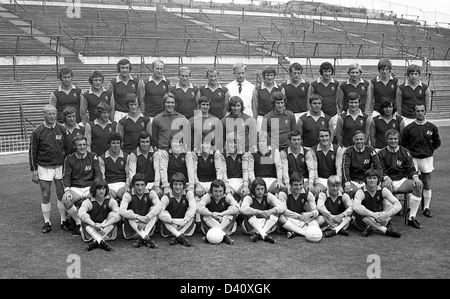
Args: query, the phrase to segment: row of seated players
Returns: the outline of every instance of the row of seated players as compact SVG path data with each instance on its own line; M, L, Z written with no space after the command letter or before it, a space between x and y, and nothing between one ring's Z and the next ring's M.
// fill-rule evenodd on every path
M267 189L273 194L279 194L278 190L292 190L289 178L293 173L297 173L297 171L289 169L289 162L288 160L284 172L282 164L275 161L280 161L280 154L276 148L273 152L268 145L267 133L261 131L258 135L258 150L255 155L252 153L247 153L241 156L242 160L237 162L233 168L238 168L241 164L242 174L247 173L249 179L235 178L228 178L227 175L230 171L222 171L227 167L225 158L217 150L211 153L210 149L211 147L210 142L203 142L202 152L199 156L191 152L183 153L178 150L184 146L179 140L174 143L178 145L178 149L173 146L175 153L170 148L169 152L163 151L155 151L152 156L153 159L141 160L141 166L149 166L149 161L154 166L146 169L141 168L132 174L128 173L128 177L126 169L132 169L132 167L123 167L123 171L125 179L119 182L110 181L109 186L112 190L111 194L115 195L119 202L121 198L119 194L129 190L127 179L134 176L134 173L144 173L145 179L148 182L149 172L154 174L154 180L150 178L150 183L145 186L154 190L159 197L163 194L170 194L173 190L170 185L166 186L163 182L164 193L159 187L159 181L166 182L165 178L173 176L168 171L176 171L184 166L185 172L184 176L188 178L187 190L193 191L194 199L197 203L210 187L211 181L218 178L224 180L226 194L234 194L235 200L239 202L244 197L249 194L248 185L252 182L264 171L271 168L275 170L275 174L271 176L270 174L263 177L264 184L271 187ZM97 159L92 168L95 176L105 177L108 182L109 177L107 170L108 168L110 172L117 171L117 165L129 165L128 160L120 149L120 135L114 133L110 134L110 146L114 140L116 151L120 153L121 160L117 160L108 167L109 163L101 162L103 158ZM370 163L352 163L352 161L347 161L348 170L343 173L359 172L364 171L363 167L367 167L379 169L381 166L376 154L369 153ZM65 187L77 187L76 180L74 180L72 168L71 164L66 162L72 159L66 159L63 182ZM364 133L360 132L354 135L355 146L348 149L347 152L351 152L354 148L360 147L365 150L364 139ZM142 135L140 148L144 151L150 147L150 140L151 136L146 132L141 132ZM306 190L310 190L315 201L318 193L314 185L316 179L306 180L307 187ZM345 191L351 191L354 183L361 188L365 187L361 184L364 179L365 174L363 173L362 180L345 180L349 184L350 189ZM77 151L86 149L77 145L82 143L86 144L85 136L79 136L74 143ZM159 163L159 167L155 167L155 162L159 159L154 157L159 155L163 156L166 155L176 159L165 158L167 164ZM261 162L263 157L262 152L268 154L266 158L272 157L271 164L257 163L255 165L255 160ZM199 172L205 171L204 176L209 175L209 179L203 181L199 180ZM306 164L306 160L302 158L304 169L312 170L315 166L309 167ZM198 212L195 217L198 229L200 222L200 215ZM299 167L299 160L294 159L292 165ZM398 131L392 130L393 133L397 138L398 143ZM156 175L160 169L160 180L158 181ZM79 199L83 199L87 194L80 194ZM416 182L415 172L413 171L413 178ZM235 145L236 140L232 139L232 145ZM181 158L180 163L176 163L178 158ZM353 164L358 169L351 169ZM318 190L325 191L327 187ZM107 153L111 153L115 151L110 152L112 145ZM380 169L377 173L381 174L382 170ZM294 136L290 136L291 141ZM354 162L359 162L357 158ZM340 180L341 176L336 176ZM296 142L299 146L300 141ZM325 130L324 133L330 133ZM175 156L178 151L178 157ZM274 153L278 153L278 159L276 154ZM309 165L314 165L314 162ZM105 166L100 167L101 164ZM307 171L308 174L312 172Z
M189 247L193 245L187 238L195 233L195 218L197 213L201 220L200 230L205 236L201 239L208 244L207 232L212 228L219 229L223 237L222 242L231 245L235 242L231 237L238 227L238 216L242 217L241 227L243 232L249 235L252 242L260 240L273 244L277 242L270 234L278 230L286 232L288 240L298 235L305 236L308 227L313 226L321 227L326 238L338 234L347 236L350 223L362 231L362 235L367 237L375 230L385 235L398 238L402 235L392 227L390 220L401 208L400 203L387 188L380 188L380 174L372 169L366 172L366 188L357 191L353 200L345 193L341 192L342 186L340 177L333 175L327 180L328 192L320 192L317 202L314 195L304 188L304 179L300 173L293 173L290 178L290 192L280 191L277 195L267 192L266 182L257 176L250 185L250 192L240 203L230 194L226 194L224 180L216 179L210 185L209 191L203 195L200 201L196 202L193 192L187 189L187 181L183 174L177 172L170 180L171 192L160 197L155 191L146 188L145 174L138 173L132 179L132 190L125 194L120 204L108 194L108 183L103 179L97 177L89 189L90 196L82 202L77 214L82 222L81 236L84 241L89 242L86 248L89 252L97 247L109 251L113 248L106 241L117 239L117 229L122 229L124 239L133 240L133 247L147 246L151 248L159 247L152 238L155 233L157 221L161 222L160 232L163 237L170 237L169 245L179 244Z

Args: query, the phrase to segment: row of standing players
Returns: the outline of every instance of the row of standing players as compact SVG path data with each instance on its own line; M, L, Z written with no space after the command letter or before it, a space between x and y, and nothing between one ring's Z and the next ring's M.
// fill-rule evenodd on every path
M273 107L273 108L276 113L276 107L279 106L286 106L284 105L276 105L277 99L275 99L275 102L272 96L272 104L275 104L271 106ZM312 107L316 105L311 105L310 111L312 115L313 108ZM286 102L284 98L282 99L282 103L286 104ZM284 152L289 153L289 150L285 151L281 151L282 153ZM360 100L360 98L358 95L357 99L358 97L358 101L357 102L361 101ZM286 111L282 111L281 113L280 112L276 114L283 114L282 113ZM279 180L277 180L277 183L279 183ZM278 184L280 188L280 186L282 184ZM166 100L167 103L167 96L165 100ZM127 136L127 134L123 135L126 136ZM330 133L330 131L327 132ZM350 101L352 100L351 98ZM242 101L241 104L242 106ZM234 105L237 106L239 105ZM351 110L350 108L349 111ZM254 154L253 152L252 155ZM345 180L345 175L344 178ZM347 179L346 182L347 184ZM310 116L309 114L308 116ZM194 154L193 156L195 156ZM180 78L181 80L181 77ZM244 105L245 107L245 104ZM131 106L130 107L131 109ZM201 107L200 108L201 110ZM332 133L332 130L331 131ZM289 138L290 140L290 137ZM159 141L159 138L158 139ZM338 139L339 141L339 138ZM275 151L276 153L276 150ZM286 179L285 180L286 182Z

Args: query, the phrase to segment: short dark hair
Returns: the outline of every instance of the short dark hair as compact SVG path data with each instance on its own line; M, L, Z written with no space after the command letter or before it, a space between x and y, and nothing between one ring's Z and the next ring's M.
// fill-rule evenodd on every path
M295 182L299 182L303 183L304 182L304 178L302 174L299 172L293 172L290 177L290 185L291 185Z
M224 191L226 190L226 186L224 181L220 179L216 179L212 181L210 185L209 193L211 193L212 195L213 188L218 188L222 187Z
M359 94L355 92L350 92L347 96L347 97L349 101L352 100L358 100L360 103L361 98Z
M387 67L390 71L392 68L392 64L390 60L386 58L381 58L379 61L377 66L379 71L383 68Z
M102 74L103 73L97 70L95 70L89 75L88 80L90 84L93 84L93 79L95 78L99 78L99 76L102 80L103 83L104 79L104 75Z
M309 99L309 103L311 104L313 100L315 100L320 99L322 102L323 104L323 97L320 95L315 93L311 95Z
M118 141L122 142L122 137L119 132L112 132L110 133L109 133L108 137L108 141L107 142L109 146L111 143L111 141L120 140Z
M60 79L61 81L61 79L64 75L69 74L70 74L72 78L73 76L73 72L70 68L66 67L63 67L59 70L58 75L58 79Z
M137 181L143 181L146 186L147 184L147 182L146 177L144 173L136 173L133 177L131 181L131 185L134 186Z
M292 130L288 135L288 140L290 140L293 138L291 137L297 136L301 136L301 132L298 130Z
M303 72L303 68L301 64L297 62L295 62L291 64L289 68L289 74L292 74L292 71L295 70L300 70L301 74Z
M262 73L262 77L264 78L266 74L274 74L275 77L277 73L275 68L271 66L267 66L263 68Z
M334 69L333 65L329 62L323 62L320 66L319 71L320 75L323 75L323 71L326 70L332 70L332 74L334 74Z

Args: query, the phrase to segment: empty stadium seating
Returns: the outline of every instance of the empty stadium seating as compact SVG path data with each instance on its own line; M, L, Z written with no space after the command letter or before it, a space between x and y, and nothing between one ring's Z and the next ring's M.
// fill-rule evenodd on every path
M104 72L106 82L117 74L115 64L82 64L77 55L127 57L131 56L180 57L179 62L166 65L165 75L176 83L178 68L183 64L182 57L207 56L205 64L191 64L193 84L206 84L205 69L214 64L221 70L221 83L227 83L233 79L231 62L223 63L216 57L265 57L280 58L280 64L275 66L278 70L278 83L286 79L289 62L282 58L322 58L332 62L336 59L377 59L384 57L395 59L405 59L405 66L396 66L393 71L403 83L407 59L422 59L449 60L450 30L442 28L422 27L412 24L385 22L372 22L368 19L340 19L336 17L319 19L274 8L264 10L265 15L245 14L244 10L263 11L261 7L237 6L231 8L235 10L225 14L225 7L202 3L198 5L199 10L186 10L174 1L157 5L151 1L133 1L139 5L145 5L153 9L141 10L127 6L124 1L112 1L107 4L123 5L119 9L106 6L91 8L81 7L81 19L67 17L65 6L33 5L2 4L2 8L26 24L20 26L14 25L9 18L0 14L0 56L23 55L62 55L65 59L65 64L74 70L74 83L81 88L89 88L88 75L95 69ZM28 135L42 119L41 108L48 101L50 93L59 85L56 74L61 65L0 65L0 87L2 91L0 102L0 136ZM425 83L429 83L433 93L433 110L428 116L434 118L447 118L450 114L448 79L449 67L429 68L422 78ZM255 84L265 63L248 65L247 78ZM133 68L133 74L145 77L151 75L150 60ZM363 65L363 78L371 80L377 73L376 65ZM318 76L318 66L304 65L307 81ZM337 65L336 78L341 81L347 78L346 65ZM53 48L55 41L59 42L60 49ZM217 9L213 14L209 8ZM62 53L61 48L68 50ZM172 12L174 7L179 9Z

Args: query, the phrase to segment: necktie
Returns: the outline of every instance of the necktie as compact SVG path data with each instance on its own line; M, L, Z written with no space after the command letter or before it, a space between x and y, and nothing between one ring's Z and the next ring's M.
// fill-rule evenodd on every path
M238 83L239 87L238 89L239 93L239 95L242 91L242 83Z

